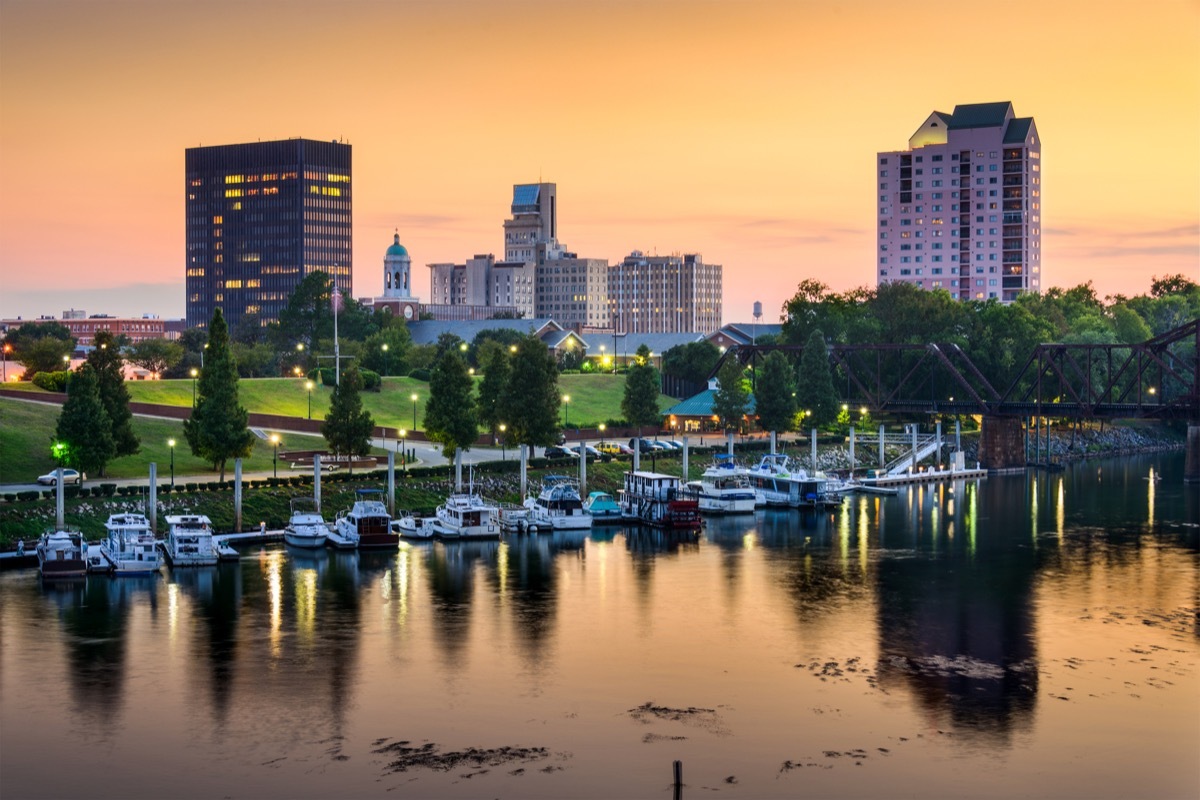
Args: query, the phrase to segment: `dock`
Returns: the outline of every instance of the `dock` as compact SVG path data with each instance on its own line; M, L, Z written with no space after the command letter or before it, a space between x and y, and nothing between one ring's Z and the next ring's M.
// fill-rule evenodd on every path
M970 480L986 478L988 474L988 470L978 467L973 469L938 470L934 469L903 473L895 475L886 475L860 478L856 481L866 492L874 488L897 487L905 485L937 482L949 480Z

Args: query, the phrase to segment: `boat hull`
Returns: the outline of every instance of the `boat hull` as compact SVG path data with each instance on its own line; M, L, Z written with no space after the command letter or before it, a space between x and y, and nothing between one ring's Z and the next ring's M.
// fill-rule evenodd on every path
M58 579L82 577L86 576L87 566L85 559L43 560L40 565L41 578L51 580Z
M315 549L324 547L329 535L323 533L311 534L294 532L285 530L284 535L285 544L298 548Z

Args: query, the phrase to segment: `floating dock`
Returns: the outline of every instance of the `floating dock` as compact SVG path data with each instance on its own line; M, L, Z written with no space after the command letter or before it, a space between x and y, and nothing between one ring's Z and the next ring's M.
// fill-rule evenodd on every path
M861 486L865 491L869 491L873 488L897 487L905 485L937 482L951 480L970 480L986 478L988 474L987 469L976 468L972 469L942 470L926 470L904 473L896 475L886 475L875 477L866 477L857 479L856 485Z

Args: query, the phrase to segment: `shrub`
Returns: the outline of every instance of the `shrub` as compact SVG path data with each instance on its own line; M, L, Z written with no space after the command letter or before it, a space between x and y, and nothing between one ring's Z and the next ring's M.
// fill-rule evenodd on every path
M159 491L164 494L169 494L173 491L173 487L169 483L161 486Z
M427 368L418 368L412 370L409 375L412 379L427 382L431 379L431 371Z
M363 383L363 390L377 392L381 391L382 383L379 373L366 369L359 370Z
M65 392L68 373L67 371L56 371L54 372L38 372L32 377L31 381L34 385L51 392Z
M26 491L18 492L16 495L17 500L22 501L33 501L39 499L40 492L36 490Z
M198 484L194 482L185 482L185 488L187 492L196 492L198 489Z
M14 493L7 493L3 495L4 502L12 503L17 500L17 495Z
M112 483L103 483L98 486L99 496L112 497L116 491L116 484Z

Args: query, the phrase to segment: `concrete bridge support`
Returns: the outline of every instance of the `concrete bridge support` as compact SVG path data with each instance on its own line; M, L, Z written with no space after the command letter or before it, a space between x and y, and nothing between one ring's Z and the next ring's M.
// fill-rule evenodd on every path
M1010 471L1023 470L1026 465L1025 445L1021 419L1012 417L983 416L979 450L980 466L991 471Z
M1193 423L1188 426L1186 449L1184 477L1185 483L1200 483L1200 423Z

